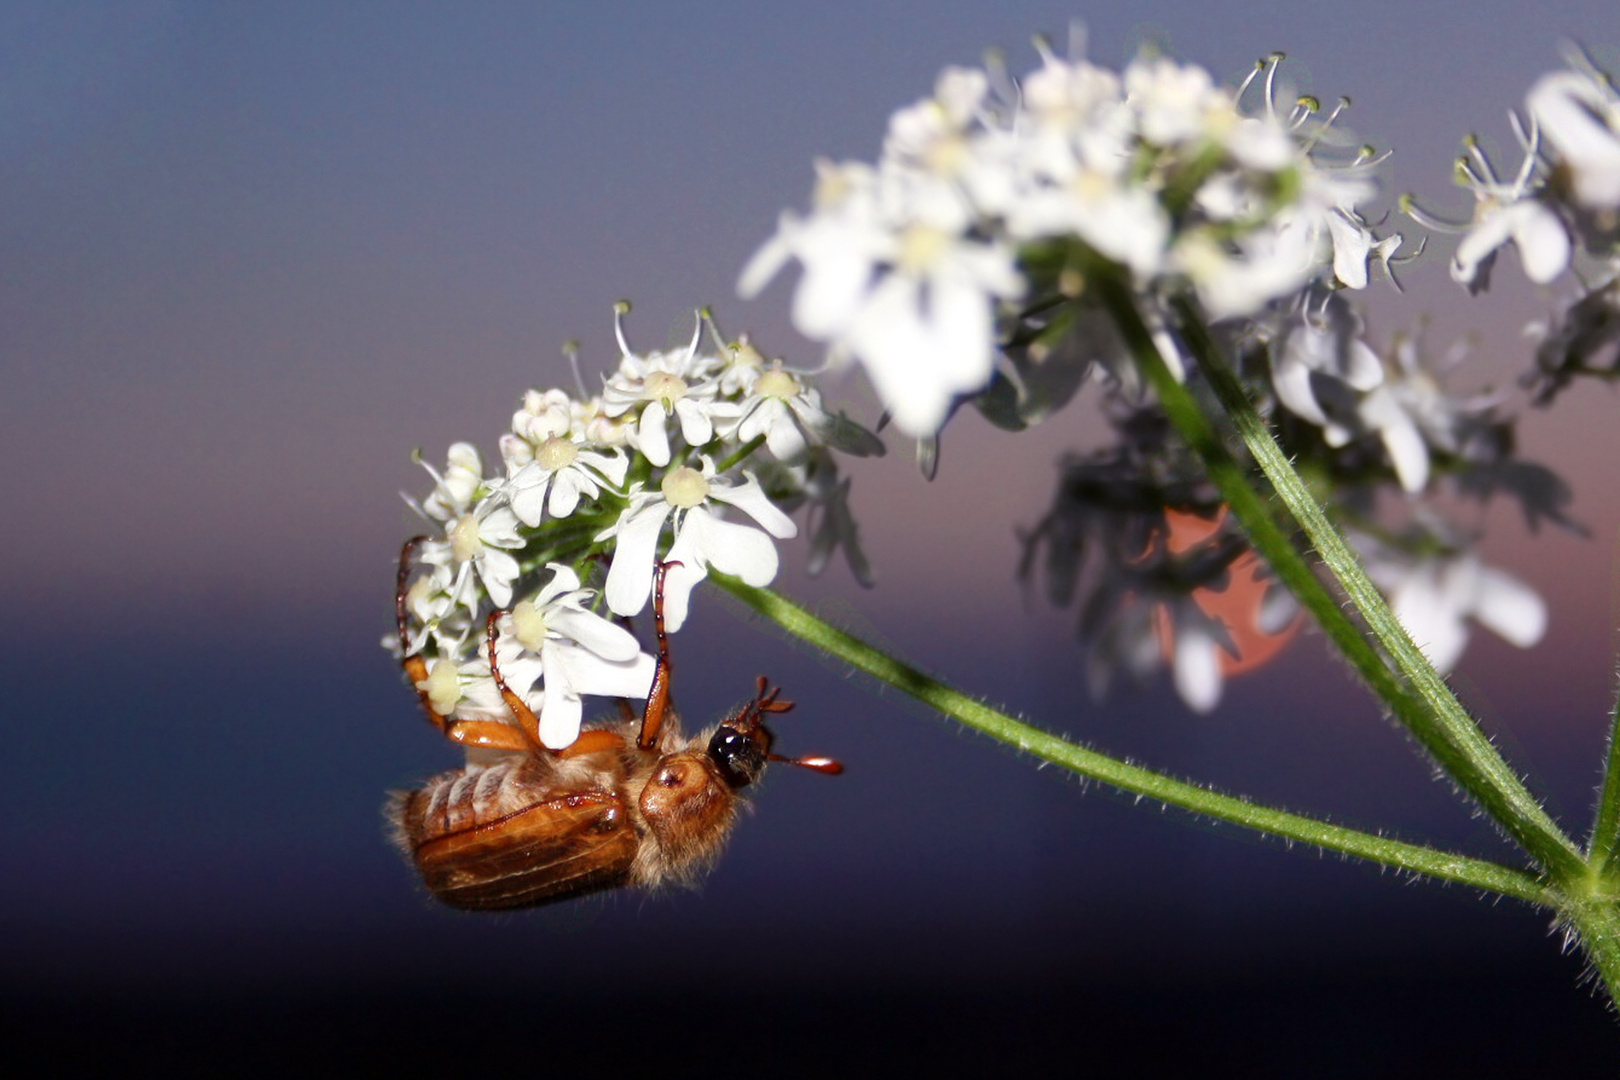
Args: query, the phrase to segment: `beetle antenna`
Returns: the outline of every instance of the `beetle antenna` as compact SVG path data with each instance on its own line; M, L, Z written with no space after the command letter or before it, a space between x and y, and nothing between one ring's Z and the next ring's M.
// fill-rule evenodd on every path
M795 703L791 701L779 700L780 687L769 687L768 679L762 675L758 677L756 698L744 708L737 721L751 730L763 727L765 713L780 714L791 710ZM828 775L842 774L844 767L838 760L820 756L790 757L768 752L766 760L797 766Z
M788 757L772 753L767 755L767 760L801 767L827 775L841 775L844 770L843 764L837 760L822 756Z

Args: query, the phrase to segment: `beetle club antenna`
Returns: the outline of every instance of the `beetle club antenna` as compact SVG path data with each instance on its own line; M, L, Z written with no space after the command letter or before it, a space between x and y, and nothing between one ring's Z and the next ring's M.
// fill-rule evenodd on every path
M737 722L750 731L763 727L765 713L780 714L790 711L795 705L792 701L778 700L780 687L768 688L768 679L762 675L758 678L756 698L745 706ZM829 775L840 775L843 771L843 765L835 759L820 756L790 757L768 752L766 756L768 761L788 764Z

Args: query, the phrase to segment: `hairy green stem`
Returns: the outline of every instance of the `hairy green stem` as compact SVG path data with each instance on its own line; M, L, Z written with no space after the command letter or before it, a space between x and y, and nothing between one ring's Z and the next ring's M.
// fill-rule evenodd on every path
M1552 901L1543 883L1532 874L1495 863L1394 840L1258 804L1136 766L1064 740L1026 724L969 697L811 614L808 610L771 591L749 586L727 575L712 573L710 578L748 606L796 636L984 734L1081 775L1157 801L1282 838L1299 841L1437 879L1465 884L1547 907Z
M1608 892L1582 896L1572 901L1566 898L1558 902L1562 923L1577 939L1609 994L1611 1008L1620 1003L1620 898L1611 887Z
M1610 732L1603 783L1592 833L1588 846L1588 856L1598 877L1612 891L1620 892L1620 837L1620 697L1611 712Z

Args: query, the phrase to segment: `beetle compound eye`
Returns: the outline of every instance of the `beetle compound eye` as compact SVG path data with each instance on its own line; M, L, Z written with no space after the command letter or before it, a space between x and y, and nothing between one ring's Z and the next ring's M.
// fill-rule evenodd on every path
M730 787L739 788L756 781L765 767L768 753L757 737L724 725L716 731L709 744L708 755Z

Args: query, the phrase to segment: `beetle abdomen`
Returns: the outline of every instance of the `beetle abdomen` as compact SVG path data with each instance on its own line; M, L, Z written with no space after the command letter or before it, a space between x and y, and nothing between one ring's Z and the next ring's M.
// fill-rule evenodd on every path
M487 766L472 765L434 778L396 804L394 811L400 841L412 857L426 885L440 901L456 907L482 909L523 907L625 884L638 846L637 835L621 795L592 786L559 787L556 774L530 758Z

